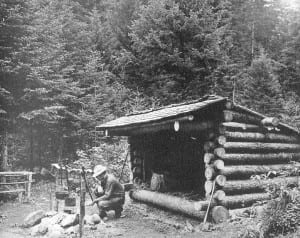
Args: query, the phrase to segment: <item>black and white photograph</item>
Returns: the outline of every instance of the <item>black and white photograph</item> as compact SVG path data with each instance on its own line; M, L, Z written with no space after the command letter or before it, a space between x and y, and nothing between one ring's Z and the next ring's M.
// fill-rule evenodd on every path
M192 238L300 238L300 0L0 0L0 238L7 238Z

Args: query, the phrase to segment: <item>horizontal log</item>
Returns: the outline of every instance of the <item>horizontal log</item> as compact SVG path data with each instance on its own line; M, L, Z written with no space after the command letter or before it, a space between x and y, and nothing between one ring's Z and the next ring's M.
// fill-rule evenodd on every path
M230 209L248 207L259 201L262 201L271 199L271 196L267 193L253 193L249 194L243 194L239 195L227 196L224 198L224 200L218 202L218 204L222 205Z
M222 189L226 194L239 194L255 192L259 192L264 191L266 187L270 185L271 186L279 187L283 185L298 185L298 177L275 177L277 178L262 180L230 180L226 182Z
M228 110L224 110L224 118L225 122L234 122L251 123L256 125L260 125L261 123L261 119L252 115L241 113L236 112Z
M252 124L248 124L235 122L223 122L219 127L219 132L220 134L224 134L227 130L230 131L253 131L255 132L262 131L262 128L260 126Z
M225 148L226 152L241 151L249 151L253 152L262 151L290 151L288 152L296 151L300 151L300 144L296 144L278 143L270 143L252 142L227 142L222 146Z
M219 172L223 175L224 175L229 178L237 177L242 178L246 178L246 177L250 178L250 176L259 174L263 174L267 173L271 171L282 171L287 170L291 171L295 166L291 164L276 164L272 165L240 165L226 166Z
M231 153L225 153L225 149L221 148L217 149L219 150L215 149L215 151L216 155L220 158L227 164L273 164L285 162L296 161L300 161L300 153L286 153L282 152L278 153L270 153L262 154L264 153L256 154L258 153L253 154L249 154L249 153L245 154Z
M96 129L98 131L104 131L106 136L115 135L124 135L124 136L141 134L157 132L163 130L173 130L174 132L174 123L177 122L181 123L185 122L189 122L193 121L194 117L193 115L188 115L186 116L185 116L173 119L170 119L162 121L157 121L145 123L141 123L134 125L124 125L117 127L109 128L111 127L105 127L97 126Z
M223 145L227 142L234 141L245 141L272 142L278 142L293 143L297 143L299 142L299 138L295 136L284 135L280 134L270 133L264 133L266 134L255 132L236 132L226 131L223 136L219 136L218 139L219 144Z
M252 206L240 208L232 209L229 210L230 216L231 217L245 217L245 214L251 217L257 217L261 216L262 211L264 211L266 207L266 205L254 205Z
M266 117L265 116L248 108L238 105L234 105L234 110L243 113L248 113L254 116L262 119ZM295 128L283 123L279 123L278 127L272 128L277 129L278 129L282 131L286 131L288 133L293 133L297 135L299 134L299 130Z
M205 209L207 208L208 202L206 201L200 201L196 202L190 201L189 200L178 197L165 194L156 192L144 190L135 190L130 192L130 197L135 200L143 202L154 205L174 211L183 214L200 219L204 219L205 213Z
M280 122L278 118L274 117L267 117L261 120L261 124L264 126L275 126L275 127L279 125L279 121Z

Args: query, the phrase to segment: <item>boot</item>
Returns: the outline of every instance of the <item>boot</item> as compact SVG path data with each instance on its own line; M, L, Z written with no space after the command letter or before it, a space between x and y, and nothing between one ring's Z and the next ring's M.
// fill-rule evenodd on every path
M121 212L122 214L123 208L121 207L119 207L115 209L115 218L120 218L121 216Z
M107 217L107 213L105 211L101 211L99 215L101 219L105 219L103 218Z

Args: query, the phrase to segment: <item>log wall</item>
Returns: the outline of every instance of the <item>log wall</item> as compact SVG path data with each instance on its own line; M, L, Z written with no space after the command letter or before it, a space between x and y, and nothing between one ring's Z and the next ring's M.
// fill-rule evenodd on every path
M300 161L300 150L299 135L281 127L278 119L274 118L263 118L259 115L254 113L248 113L231 104L227 104L221 114L222 120L218 126L218 130L213 140L207 141L204 146L206 152L203 159L206 166L205 175L206 179L205 188L207 198L213 196L215 204L224 206L231 209L250 206L257 201L268 199L269 197L265 192L266 186L273 186L277 187L283 185L297 186L299 182L297 177L284 177L266 178L268 173L272 172L272 176L277 176L283 171L291 171L295 168L295 164L291 161ZM256 175L261 179L254 179ZM213 191L213 184L217 185Z
M187 122L179 125L179 131L174 132L172 126L166 137L157 136L152 138L156 143L152 144L142 136L136 136L131 139L130 143L132 170L134 183L139 184L151 178L151 171L156 162L164 162L164 169L176 178L188 183L188 176L195 173L195 168L201 175L197 179L207 200L197 203L196 212L192 205L184 213L202 218L210 200L211 207L220 206L229 209L248 207L258 201L269 199L269 195L265 192L265 188L270 185L275 186L280 186L284 184L296 186L299 182L297 177L276 177L282 171L294 169L293 161L300 162L300 150L299 135L282 126L276 118L264 118L260 115L243 110L229 102L223 105L222 109L216 107L215 112L206 114L193 115L194 121ZM157 202L158 196L153 196L152 203L166 206L174 210L180 211L167 202ZM181 133L185 135L176 144L165 141L169 138L173 139ZM269 179L252 179L256 176L266 175L271 171L275 178ZM168 147L169 153L161 154L154 150L161 150L161 145ZM139 193L135 193L136 199L147 200L148 193L140 199ZM200 158L196 164L195 157ZM165 201L167 197L162 197L161 200ZM193 143L187 141L192 139ZM198 155L192 151L197 151Z

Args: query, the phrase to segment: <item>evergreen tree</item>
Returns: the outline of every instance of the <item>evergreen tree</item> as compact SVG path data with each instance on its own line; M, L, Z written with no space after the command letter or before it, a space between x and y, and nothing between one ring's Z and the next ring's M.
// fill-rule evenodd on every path
M243 80L238 82L237 91L237 100L248 107L263 114L271 116L275 116L282 112L283 106L283 92L276 73L278 65L263 53L255 60L244 75Z
M122 75L123 81L126 85L132 88L138 87L143 93L159 98L163 103L167 103L200 96L207 93L210 83L207 77L218 65L222 60L223 56L219 46L221 32L219 26L219 22L217 16L219 14L213 11L213 6L207 1L191 3L186 5L182 3L174 1L159 1L153 0L141 8L138 18L132 23L130 36L132 41L131 50L123 49L117 59L119 74Z

